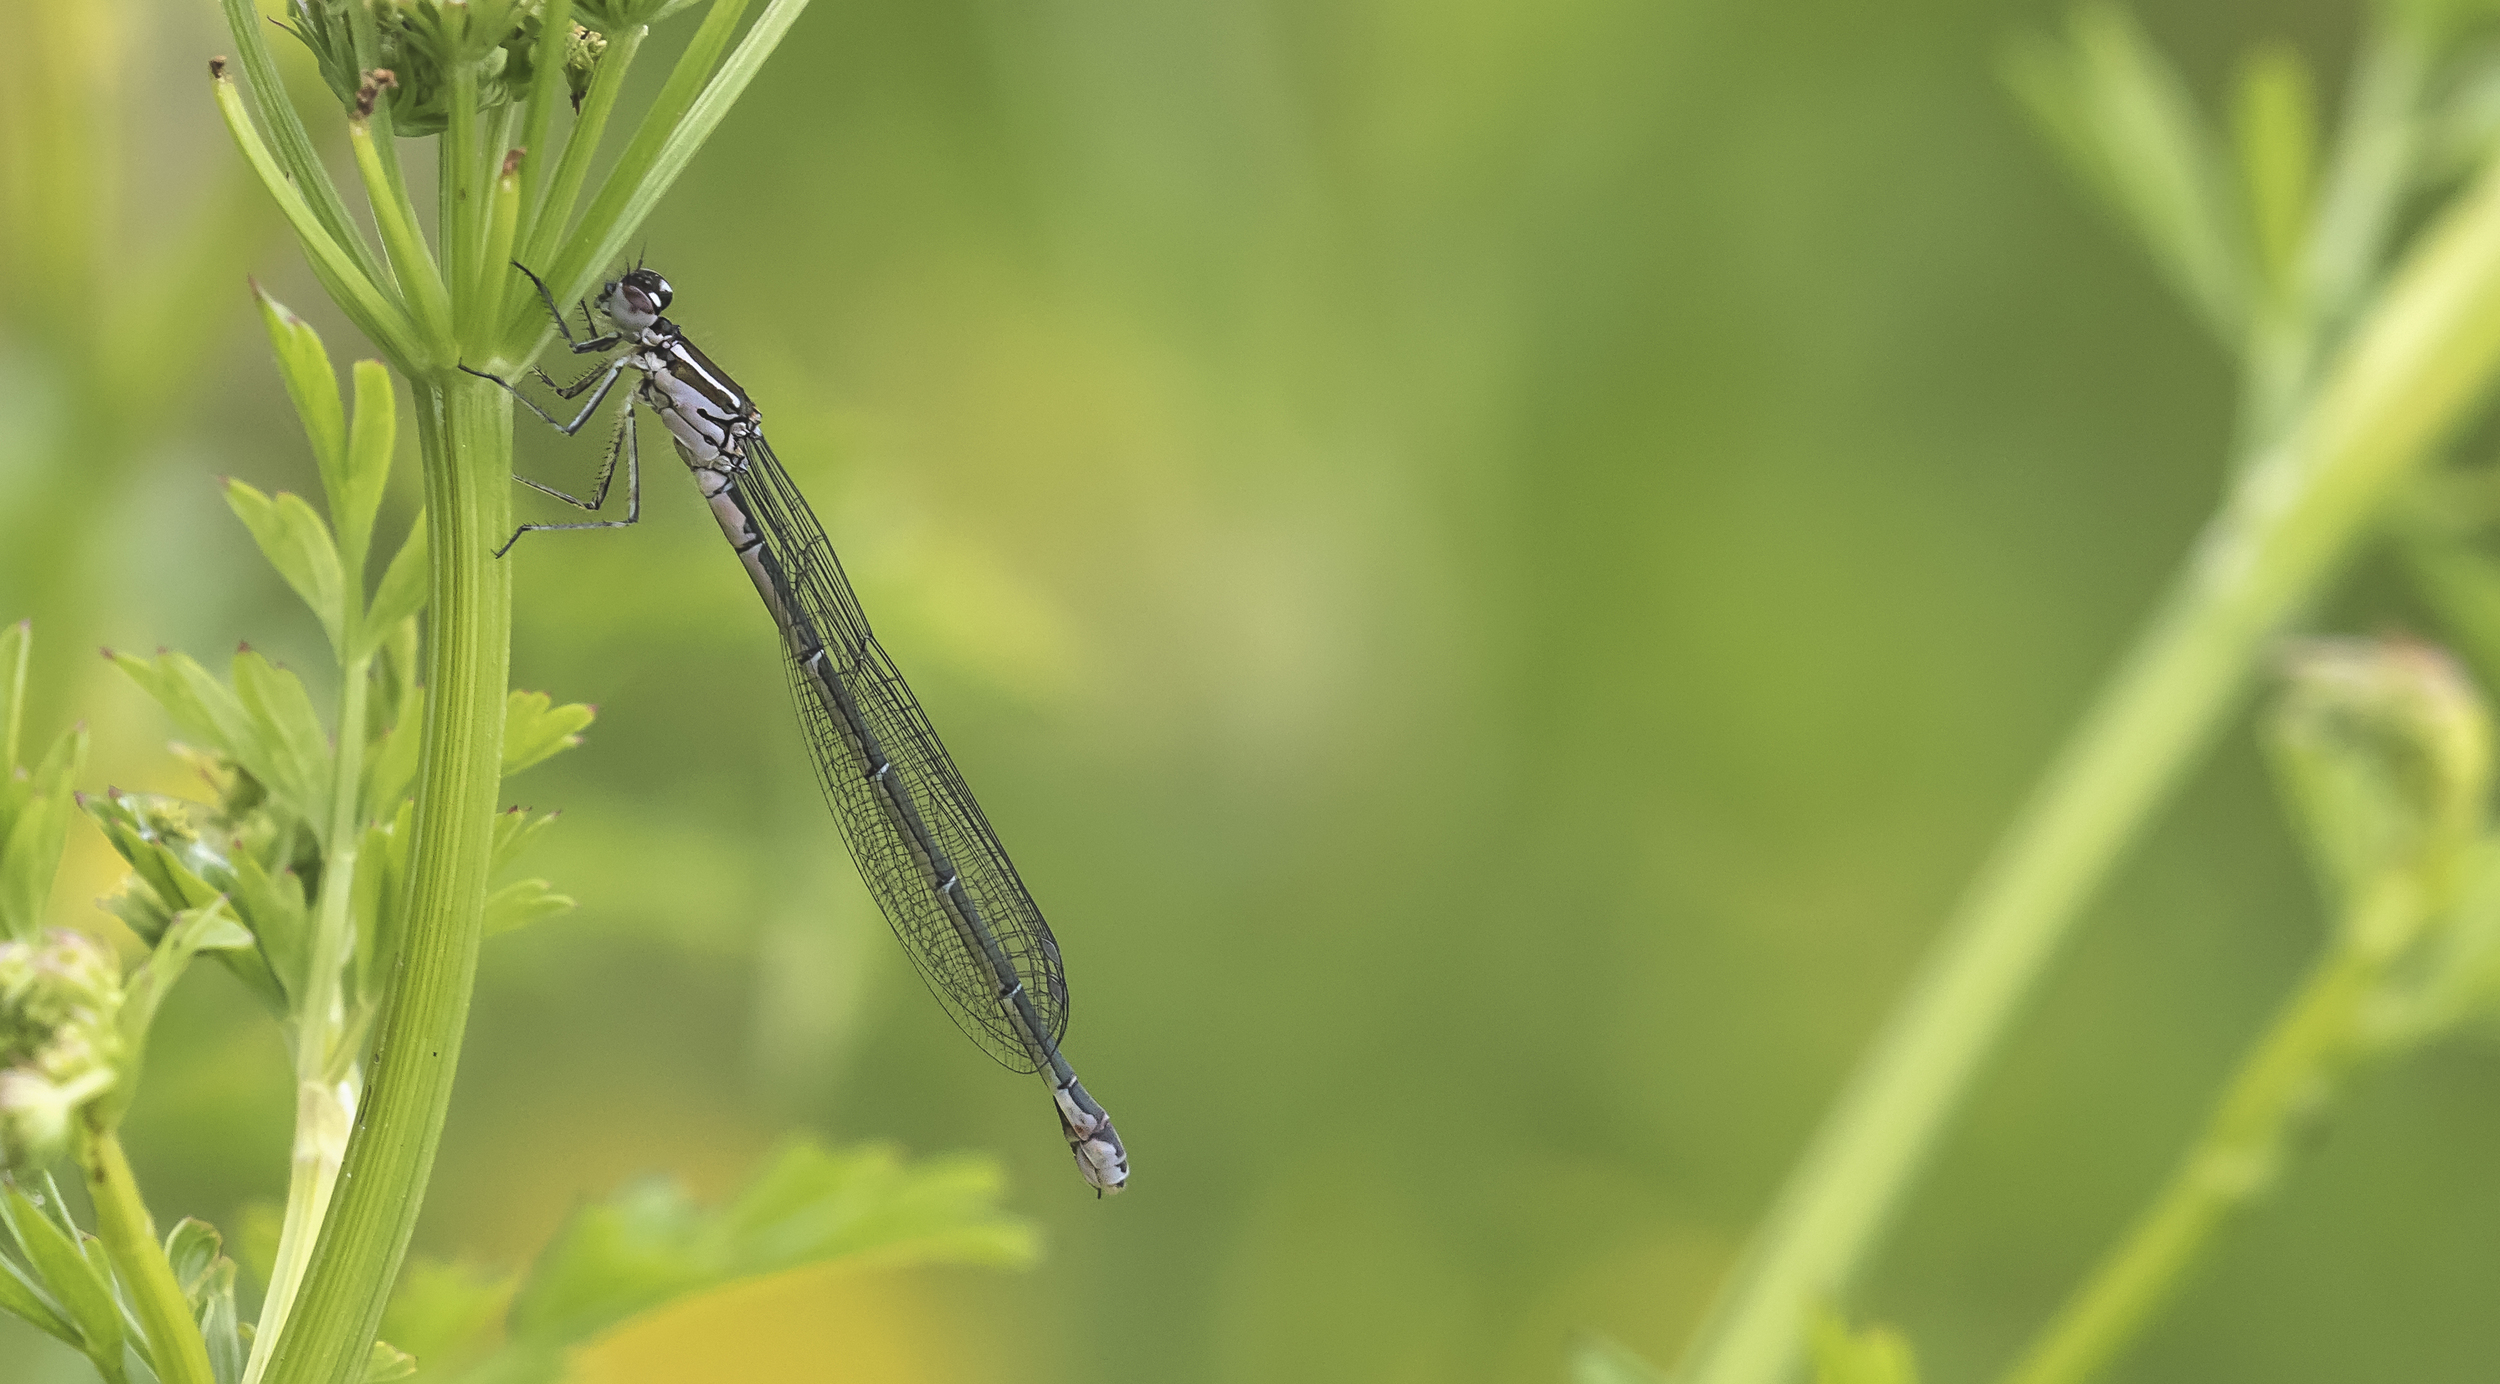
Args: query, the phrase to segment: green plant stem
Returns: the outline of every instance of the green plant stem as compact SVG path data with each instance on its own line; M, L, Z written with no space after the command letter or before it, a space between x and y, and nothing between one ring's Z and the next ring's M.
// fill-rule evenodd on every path
M510 629L509 569L492 555L509 532L510 397L490 382L455 373L417 384L417 420L429 526L430 596L424 731L410 854L406 933L398 956L385 959L385 987L368 1084L328 1216L266 1378L276 1384L353 1384L361 1370L416 1221L451 1095L481 939L500 766Z
M92 1103L85 1116L80 1159L95 1208L100 1238L145 1333L156 1377L165 1384L216 1384L203 1337L169 1265L116 1134Z
M2361 1014L2384 976L2385 958L2347 942L2322 960L2240 1065L2202 1136L2127 1235L2105 1258L2004 1378L2004 1384L2079 1384L2096 1376L2132 1343L2179 1287L2226 1220L2255 1200L2273 1183L2288 1134L2317 1106L2364 1048ZM2368 907L2381 912L2419 913L2421 900L2407 879L2377 890ZM2342 931L2348 939L2404 931L2403 923L2368 918Z
M1975 881L1924 969L1804 1155L1680 1371L1691 1384L1778 1384L1799 1365L1808 1309L1844 1290L2089 894L2233 711L2263 645L2312 598L2430 446L2459 424L2500 362L2500 169L2488 169L2419 239L2406 264L2366 315L2301 418L2242 474L2158 611Z
M521 170L523 179L516 229L516 244L528 246L548 176L558 159L557 138L552 117L560 95L569 86L562 74L573 22L572 0L550 0L541 17L542 30L535 52L536 69L554 76L533 86L521 135L526 158Z
M2283 1135L2298 1114L2322 1094L2354 1046L2356 1014L2377 977L2375 969L2350 955L2338 957L2312 975L2236 1076L2210 1127L2139 1220L2005 1378L2006 1384L2076 1384L2095 1377L2138 1336L2201 1256L2222 1223L2261 1193L2271 1179Z
M353 1079L355 1058L342 993L342 973L351 949L349 908L362 834L360 813L367 698L371 669L371 656L350 661L342 669L330 818L305 987L298 1011L293 1059L297 1106L289 1184L278 1248L244 1377L247 1384L260 1379L280 1338L327 1212L354 1115ZM354 630L361 615L362 552L342 564L359 578L347 596L342 628Z
M632 64L648 32L647 26L633 25L608 36L608 47L601 57L543 201L535 211L530 235L526 239L525 261L542 274L566 236L580 192ZM516 314L526 321L527 309Z

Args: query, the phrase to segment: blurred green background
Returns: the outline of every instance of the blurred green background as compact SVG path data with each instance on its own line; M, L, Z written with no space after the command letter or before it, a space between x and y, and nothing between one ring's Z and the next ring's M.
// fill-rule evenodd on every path
M515 682L603 708L588 745L506 789L566 817L533 863L582 907L491 946L420 1251L520 1263L572 1205L653 1170L723 1189L782 1131L997 1152L1048 1243L1035 1273L802 1274L655 1324L586 1363L595 1379L1555 1381L1585 1328L1670 1360L1820 1111L1991 839L2158 591L2218 493L2232 404L2226 365L2059 168L1997 79L2008 40L2060 22L2062 6L1339 0L819 0L648 227L683 325L742 380L1062 937L1075 997L1070 1050L1131 1144L1132 1193L1098 1205L1074 1175L1039 1086L986 1065L927 1000L853 876L800 755L770 625L672 462L653 456L642 528L520 547ZM316 483L242 284L248 271L321 326L341 364L360 350L232 173L197 67L228 44L200 0L59 5L99 56L84 93L105 206L89 270L109 290L166 245L233 246L201 328L162 327L172 370L94 419L60 380L79 287L0 263L0 617L37 617L38 732L83 715L98 735L91 780L181 790L161 717L88 652L98 642L217 655L239 638L320 670L319 637L216 498L214 475L303 490ZM2223 1072L2313 951L2319 909L2242 728L2109 889L1871 1275L1860 1306L1910 1332L1931 1380L1971 1379L2003 1363L2165 1171ZM2363 1086L2279 1200L2243 1227L2125 1371L2141 1381L2485 1379L2498 1349L2500 1067L2455 1047ZM290 1096L279 1042L220 974L203 970L164 1022L130 1135L159 1216L233 1217L282 1191ZM2351 5L2240 2L2141 15L2210 105L2251 42L2290 39L2337 91L2357 18ZM85 1366L0 1325L0 1379L51 1382ZM2402 598L2365 568L2333 615L2348 627L2404 620ZM84 840L54 904L84 921L114 862ZM524 438L540 475L579 475L592 455ZM14 148L57 137L20 113Z

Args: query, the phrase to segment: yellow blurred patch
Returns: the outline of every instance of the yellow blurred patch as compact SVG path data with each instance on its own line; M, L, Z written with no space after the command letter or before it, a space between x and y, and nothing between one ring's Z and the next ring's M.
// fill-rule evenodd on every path
M574 1356L571 1384L749 1384L760 1379L805 1384L938 1384L981 1377L960 1346L968 1324L954 1320L926 1274L833 1266L758 1279L640 1318Z

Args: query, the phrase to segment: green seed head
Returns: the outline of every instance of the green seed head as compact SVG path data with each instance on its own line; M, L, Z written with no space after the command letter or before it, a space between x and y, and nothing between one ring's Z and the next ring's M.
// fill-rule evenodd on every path
M377 104L388 111L396 134L413 137L438 133L447 127L461 74L475 82L475 110L490 111L527 97L538 77L533 59L541 30L544 0L292 0L293 20L284 26L311 49L327 84L349 110L368 115ZM567 48L564 78L576 102L586 90L605 39L576 25ZM356 20L369 15L373 33L372 62L360 62L355 41Z
M80 934L57 930L36 941L0 943L0 1161L12 1167L34 1166L63 1153L75 1111L117 1084L124 1054L118 1022L124 992L119 966L108 950Z

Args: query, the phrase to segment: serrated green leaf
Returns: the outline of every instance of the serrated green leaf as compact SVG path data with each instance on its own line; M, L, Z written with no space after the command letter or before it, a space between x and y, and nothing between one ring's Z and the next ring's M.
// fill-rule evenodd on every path
M576 901L568 896L554 893L548 882L542 879L524 879L504 885L490 893L484 908L484 931L486 936L495 936L570 910L576 906Z
M836 1258L889 1264L940 1262L1018 1266L1031 1262L1037 1248L1031 1226L996 1210L1004 1180L994 1161L981 1157L939 1157L907 1165L894 1150L880 1145L834 1152L803 1141L786 1146L722 1216L722 1233L735 1248L736 1262L747 1272L775 1271Z
M372 530L387 485L395 438L395 397L387 367L377 360L358 360L353 367L354 410L352 428L347 444L343 486L332 487L328 475L323 478L344 551L361 555L369 549ZM350 574L361 589L362 568Z
M370 652L423 608L429 594L426 517L424 511L419 511L402 545L385 570L360 629L356 658Z
M28 773L27 780L36 796L67 801L72 791L72 784L83 767L89 747L89 736L83 724L62 735L47 752L45 758Z
M514 806L496 817L489 875L499 874L516 862L549 826L555 822L560 814L552 812L534 815L527 809Z
M702 1231L701 1215L678 1186L649 1181L631 1188L610 1201L578 1210L533 1267L513 1305L507 1326L515 1336L543 1343L568 1343L583 1340L627 1317L687 1293L712 1280L714 1274L695 1262L692 1250Z
M13 1180L0 1185L0 1215L40 1282L78 1332L80 1349L111 1377L120 1377L120 1356L124 1341L122 1318L110 1281L82 1251L75 1231L64 1231Z
M512 1300L518 1278L444 1261L417 1260L405 1269L382 1322L382 1335L416 1355L428 1369L453 1369L480 1352Z
M186 737L206 751L227 755L265 785L272 774L271 749L263 743L252 718L232 691L186 655L165 651L153 660L107 650L107 656L161 705Z
M822 1262L1025 1264L1036 1252L1032 1228L996 1205L1001 1176L986 1159L956 1158L909 1164L883 1145L834 1153L801 1141L781 1149L727 1210L706 1214L674 1184L650 1182L577 1213L534 1266L515 1302L507 1325L517 1344L543 1347L581 1341L639 1312L741 1279Z
M245 646L235 654L231 667L235 691L265 751L266 771L252 765L255 773L298 819L313 826L317 834L326 830L329 818L329 743L300 679Z
M580 734L595 718L595 709L585 704L553 705L549 694L515 690L508 697L502 768L506 778L580 743Z
M154 947L184 911L205 909L222 898L240 899L247 874L175 821L194 807L177 799L115 792L85 799L89 813L133 872L120 895L107 900L107 907ZM286 1013L286 992L257 945L220 949L219 959L277 1014ZM246 912L241 920L248 929L253 917ZM273 916L264 905L262 916Z
M346 422L335 373L317 331L254 284L283 381L310 442L326 487L333 496L345 493L344 477L347 464Z
M257 940L263 956L287 994L303 992L310 928L310 912L301 882L293 874L273 875L255 858L247 854L235 858L228 892L239 917Z
M33 1276L5 1254L0 1254L0 1311L9 1312L75 1349L83 1344L77 1328L48 1295L44 1293Z
M349 651L349 630L345 580L339 551L326 525L306 501L288 492L269 497L240 480L229 480L225 486L229 507L247 527L264 556L319 619L333 649L344 655Z
M89 813L133 872L135 884L149 892L153 904L163 913L155 932L143 934L151 945L175 912L206 905L223 893L232 873L221 860L193 841L183 841L181 852L169 845L164 822L150 820L150 814L167 815L188 806L177 801L116 792L85 799ZM203 876L203 870L217 877L214 881Z
M31 643L31 621L21 620L0 629L0 777L19 765L24 698Z
M147 1033L159 1004L201 950L249 950L255 944L252 934L230 916L224 898L177 916L127 980L119 1024L130 1053L139 1054L145 1051ZM119 1089L126 1092L135 1088L136 1080L126 1076Z
M377 1339L370 1350L364 1378L367 1384L380 1384L414 1376L419 1366L415 1357L396 1348L386 1341Z

